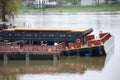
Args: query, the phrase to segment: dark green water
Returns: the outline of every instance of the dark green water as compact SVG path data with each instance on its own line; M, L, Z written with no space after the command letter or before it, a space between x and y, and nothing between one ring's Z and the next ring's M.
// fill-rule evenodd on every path
M105 60L105 57L91 57L87 58L83 57L62 57L64 58L60 58L62 59L58 61L46 60L32 60L28 62L27 62L24 60L21 61L21 60L16 61L10 60L6 63L4 61L0 61L0 73L3 74L8 74L10 73L17 74L21 73L19 74L26 73L52 73L50 72L55 73L82 73L86 70L88 69L97 70L101 70L103 68Z
M62 57L64 58L60 58L62 59L58 61L46 60L31 60L29 63L24 60L19 60L17 61L9 60L5 65L4 61L0 61L0 80L18 80L17 77L17 75L22 74L33 74L46 73L50 74L57 73L75 73L82 74L87 70L99 70L99 71L103 68L105 60L105 57L91 57L87 58L83 57Z

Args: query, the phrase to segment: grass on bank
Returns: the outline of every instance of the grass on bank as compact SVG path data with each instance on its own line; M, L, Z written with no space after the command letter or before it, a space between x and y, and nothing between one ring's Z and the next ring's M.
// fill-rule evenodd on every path
M91 6L83 6L77 5L69 6L65 6L57 8L49 8L46 10L73 10L86 11L95 11L108 10L120 10L120 4L113 4L109 5L101 5L97 6L99 5L93 6L89 5Z
M120 4L108 4L106 5L101 5L97 6L99 5L90 6L92 5L88 6L83 6L77 5L65 6L53 8L47 8L44 10L49 11L59 11L57 10L66 11L99 11L112 10L120 10ZM31 10L29 11L36 10L40 10L42 9L37 9L31 8L24 6L21 5L19 9L21 11L26 11Z

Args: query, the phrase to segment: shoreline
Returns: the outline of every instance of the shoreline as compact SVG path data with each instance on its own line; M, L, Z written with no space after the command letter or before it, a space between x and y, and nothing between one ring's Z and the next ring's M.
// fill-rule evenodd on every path
M113 12L120 11L120 9L116 9L112 10L44 10L46 11L38 10L28 10L19 12L19 14L59 14L66 13L70 13L83 12Z
M36 9L24 6L22 6L19 8L19 12L22 13L35 13L33 14L40 13L58 13L56 14L61 13L67 13L82 12L101 12L105 11L103 12L110 11L120 11L120 4L108 4L110 5L107 4L105 5L99 5L101 6L95 5L90 5L84 6L78 5L64 6L52 8L45 8L45 10L44 12L42 8Z

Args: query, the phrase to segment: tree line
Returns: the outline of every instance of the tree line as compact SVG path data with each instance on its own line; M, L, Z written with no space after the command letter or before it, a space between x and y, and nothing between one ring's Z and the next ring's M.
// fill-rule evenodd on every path
M0 0L0 19L3 21L7 21L8 19L6 18L15 18L13 17L17 14L19 5L21 2L19 2L23 0ZM52 2L53 1L59 2L58 3L58 5L61 6L65 3L71 3L73 5L77 5L82 1L80 0L48 0ZM120 1L118 0L105 0L105 4L112 4L110 3L111 1L113 5L115 3L120 3ZM101 0L95 0L98 1L98 5L99 5L99 1Z
M57 2L61 5L66 2L67 3L71 3L72 5L76 5L80 3L81 3L82 0L48 0L52 2L52 1L56 1ZM105 0L105 2L104 0L105 4L115 4L120 3L120 0ZM101 1L99 0L93 0L99 3Z

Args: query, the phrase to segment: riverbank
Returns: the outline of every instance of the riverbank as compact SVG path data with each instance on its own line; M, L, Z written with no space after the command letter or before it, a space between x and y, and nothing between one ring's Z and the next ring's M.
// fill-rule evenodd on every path
M36 9L23 6L20 6L19 11L21 12L52 12L56 13L67 12L87 12L100 11L116 11L120 10L120 4L108 4L110 5L106 4L108 5L99 5L99 6L97 5L91 6L92 5L88 6L81 6L79 5L65 6L53 8L46 8L45 11L42 10L44 9Z

